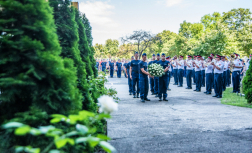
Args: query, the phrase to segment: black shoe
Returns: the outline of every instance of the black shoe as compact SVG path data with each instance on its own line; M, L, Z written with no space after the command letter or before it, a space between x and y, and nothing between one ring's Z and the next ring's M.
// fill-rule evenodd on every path
M152 91L151 95L155 95Z
M175 83L174 83L173 85L179 85Z
M158 95L157 93L155 97L158 97Z
M137 94L137 98L140 98L139 95L140 94Z
M217 96L217 98L222 98L222 96Z
M180 85L178 86L176 87L184 87Z
M145 103L145 100L143 99L140 100L142 101L140 102Z
M201 90L196 90L196 92L201 92Z
M166 89L169 91L171 91L171 89Z
M185 89L192 89L190 87L186 87Z
M150 101L151 100L147 98L143 99L146 101Z
M132 93L129 93L129 95L132 95Z
M160 99L159 97L159 101L162 101L161 97Z
M208 92L207 94L206 92L206 95L210 95L212 94Z
M168 101L165 97L163 100L164 101Z
M192 91L198 91L196 89Z
M136 98L136 95L134 94L133 98Z
M219 97L217 95L213 95L215 96L211 96L214 97Z

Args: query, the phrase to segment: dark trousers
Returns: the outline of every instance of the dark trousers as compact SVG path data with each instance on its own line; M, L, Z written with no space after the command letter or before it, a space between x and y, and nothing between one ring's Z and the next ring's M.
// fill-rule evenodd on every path
M158 94L159 88L159 84L158 81L159 83L159 78L158 77L154 77L154 94Z
M201 70L201 82L202 80L201 85L204 86L205 86L205 70Z
M158 93L158 97L161 98L162 98L163 95L163 98L167 98L167 93L168 79L168 75L164 75L161 77L159 77L159 86L158 90L159 88Z
M213 74L214 73L206 73L206 91L207 93L211 93L212 91L212 85L214 81L212 78Z
M121 78L121 68L118 68L117 73L117 77L120 78Z
M146 99L147 98L149 89L148 76L140 74L139 78L140 77L139 85L140 87L140 98L142 99Z
M214 76L214 90L216 95L218 96L222 96L222 73L215 73Z
M110 77L113 78L114 70L115 69L110 69Z
M187 87L192 88L192 76L193 70L187 70L186 77L187 83Z
M178 77L179 85L182 86L183 86L183 72L184 70L183 69L179 69L178 72Z
M192 70L193 83L196 83L195 74L195 69Z
M197 71L195 72L196 86L196 90L201 91L201 71Z
M132 93L133 92L132 85L132 81L129 75L129 70L127 70L128 78L128 83L129 89L129 93Z
M175 84L178 84L178 69L174 69L174 80Z
M106 68L107 67L102 67L102 71L105 72Z
M233 88L233 92L240 92L240 71L234 71L232 74L232 78Z
M155 93L154 92L154 78L150 78L150 88L151 92Z
M227 76L227 71L223 71L223 75L222 84L222 88L224 92L226 90Z
M230 70L227 70L227 80L226 84L228 87L231 83L231 79Z
M183 77L186 77L187 68L188 67L184 66Z
M132 91L135 96L136 92L138 95L140 93L139 82L139 73L133 72L132 73ZM137 91L136 88L136 84L137 86Z
M212 73L213 75L212 76L212 80L214 80L214 69ZM214 88L215 80L212 85L213 90Z

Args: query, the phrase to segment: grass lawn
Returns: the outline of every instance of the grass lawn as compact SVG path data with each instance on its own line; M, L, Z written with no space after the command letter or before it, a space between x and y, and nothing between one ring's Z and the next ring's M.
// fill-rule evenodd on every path
M246 97L237 96L237 94L235 93L230 93L232 92L232 88L227 88L225 92L223 92L223 98L221 99L221 103L223 104L236 106L243 107L252 108L252 104L248 104L246 99L244 98Z

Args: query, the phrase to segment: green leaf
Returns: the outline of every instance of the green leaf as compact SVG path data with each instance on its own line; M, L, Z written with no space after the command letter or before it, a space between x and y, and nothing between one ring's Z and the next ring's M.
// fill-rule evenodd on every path
M20 146L18 147L16 147L15 150L16 153L22 152L24 149L24 147Z
M80 118L78 115L69 115L70 122L68 123L72 124L76 124L77 121L81 119Z
M82 133L82 134L86 134L89 130L86 126L79 124L77 124L76 127L76 129Z
M71 131L73 132L70 132L64 135L67 137L69 137L74 136L80 134L76 131Z
M84 142L87 142L88 138L86 137L82 137L78 138L75 140L76 144Z
M109 118L108 119L112 117L108 114L99 114L98 116L98 120L105 118Z
M83 121L85 119L88 117L94 117L95 115L95 114L88 111L82 110L84 111L80 111L79 114L79 115Z
M15 135L25 135L30 132L31 128L32 127L30 127L26 125L27 126L24 126L20 127L15 130Z
M67 138L68 143L73 146L75 143L73 139L69 138Z
M53 118L60 118L61 119L62 118L67 119L67 117L63 115L59 114L54 114L50 116Z
M4 130L5 129L10 128L15 128L19 127L24 126L24 124L17 122L10 122L8 123L3 125Z
M102 148L106 151L110 153L116 151L116 149L111 145L107 142L103 141L102 141L99 143Z
M55 141L55 146L56 144L57 149L59 149L65 146L68 141L67 139L59 139Z
M99 138L93 137L88 137L88 140L87 140L91 147L94 147L99 144L100 140Z
M61 121L61 118L54 118L50 120L50 123L57 123Z
M60 153L60 151L58 150L53 150L49 151L49 153Z
M47 133L50 129L51 130L55 129L55 127L51 125L47 126L40 126L39 129L43 134Z
M112 139L106 136L107 135L98 134L97 137L98 138L105 140L110 140Z
M31 128L30 133L31 134L35 136L42 134L43 133L39 130L35 128Z

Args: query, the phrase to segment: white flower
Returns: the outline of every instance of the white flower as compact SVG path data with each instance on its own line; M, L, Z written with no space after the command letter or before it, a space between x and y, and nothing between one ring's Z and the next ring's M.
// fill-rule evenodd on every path
M102 113L109 114L113 112L118 110L118 104L115 102L114 102L113 98L106 95L104 95L99 98L98 99L98 105L100 105L100 107L99 112Z

